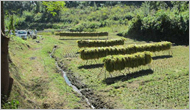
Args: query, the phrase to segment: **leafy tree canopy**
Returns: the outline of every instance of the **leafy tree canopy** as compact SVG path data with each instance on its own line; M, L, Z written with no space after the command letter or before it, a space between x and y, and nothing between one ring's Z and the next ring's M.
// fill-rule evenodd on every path
M63 7L64 9L65 3L64 1L43 1L42 4L46 6L47 11L50 12L54 17L57 13L54 11L58 11L62 9Z

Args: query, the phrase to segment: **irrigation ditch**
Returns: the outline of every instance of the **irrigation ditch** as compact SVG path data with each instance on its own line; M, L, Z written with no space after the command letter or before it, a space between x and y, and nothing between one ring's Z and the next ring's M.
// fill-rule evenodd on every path
M61 73L64 79L68 86L72 87L74 91L80 95L92 109L113 109L113 107L109 104L103 101L99 95L95 94L93 90L91 89L79 79L75 77L74 73L66 67L63 63L58 61L58 60L53 54L55 51L57 47L57 45L54 45L52 52L50 53L50 57L54 59L55 59L56 63L55 64L57 68Z

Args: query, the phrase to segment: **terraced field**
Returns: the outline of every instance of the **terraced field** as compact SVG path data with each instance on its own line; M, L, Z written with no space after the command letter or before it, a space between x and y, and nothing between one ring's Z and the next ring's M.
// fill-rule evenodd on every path
M11 94L10 99L15 99L19 101L19 108L50 108L71 109L75 108L82 109L87 109L92 108L86 103L85 99L75 92L75 90L64 81L63 74L56 68L56 62L67 73L67 77L73 85L77 87L79 91L83 94L95 108L133 109L131 108L140 109L153 109L157 108L161 109L185 109L189 108L189 46L172 46L171 50L173 54L169 56L169 51L157 52L153 54L150 66L147 65L134 68L125 69L121 71L115 71L111 73L112 77L110 75L103 66L103 58L87 61L80 58L79 48L77 44L77 40L87 39L96 40L97 38L93 37L62 37L50 34L48 35L42 34L42 37L35 40L29 39L26 41L16 37L11 38L9 49L11 61L10 62L10 75L14 78L14 82ZM137 44L146 44L147 42L124 38L125 39L124 45ZM123 38L118 36L113 33L110 33L108 39L118 39ZM57 47L52 54L52 58L49 56L55 46ZM107 39L106 35L105 37L98 38L99 39Z
M169 56L169 51L157 52L153 54L153 60L151 64L151 68L148 66L141 66L137 68L130 68L128 72L128 70L121 71L116 71L112 73L112 77L110 77L109 73L105 71L105 68L103 68L103 63L102 59L96 60L90 60L87 62L81 59L79 53L77 53L79 49L76 40L79 40L83 38L70 38L66 37L59 41L60 45L58 43L58 49L56 50L54 55L66 69L64 70L69 71L68 75L73 84L78 86L81 89L83 89L83 91L92 90L94 94L98 95L101 99L104 102L111 108L116 108L129 109L133 108L140 109L149 109L160 108L171 109L178 108L176 109L185 108L189 108L189 50L189 46L172 46L171 50L173 54ZM135 44L144 44L148 42L136 41L126 38L124 45ZM113 34L110 34L109 39L122 38ZM82 84L88 85L86 88L82 88L81 85ZM75 79L79 80L81 83L74 82ZM82 39L91 39L86 37ZM91 98L90 94L88 98Z

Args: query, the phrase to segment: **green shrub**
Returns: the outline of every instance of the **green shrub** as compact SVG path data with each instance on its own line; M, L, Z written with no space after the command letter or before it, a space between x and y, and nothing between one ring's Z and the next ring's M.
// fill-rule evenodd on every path
M27 11L23 11L23 17L25 17L25 21L28 22L33 22L34 16L35 15L31 12Z
M86 32L90 32L95 31L95 29L99 28L101 25L101 23L97 22L81 22L81 23L77 25L70 29L70 31L75 32L82 32L82 31Z
M38 13L36 14L35 14L34 18L34 22L40 22L42 17L43 13Z
M18 109L19 103L19 101L17 100L11 100L9 103L9 100L6 104L5 102L2 106L2 109Z
M139 39L137 40L156 41L169 41L178 44L183 44L188 45L189 43L189 31L186 30L189 30L189 10L187 10L183 12L179 12L177 9L173 8L172 10L168 9L168 10L161 9L155 12L157 13L153 14L149 14L148 16L144 17L138 16L137 14L137 17L133 18L131 24L129 24L129 28L128 29L125 33L124 36L129 36L132 38Z

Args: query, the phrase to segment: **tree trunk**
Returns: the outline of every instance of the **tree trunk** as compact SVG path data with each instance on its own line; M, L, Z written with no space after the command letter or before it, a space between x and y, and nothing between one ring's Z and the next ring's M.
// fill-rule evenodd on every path
M8 44L10 39L5 36L4 18L3 5L3 1L1 1L1 30L2 28L1 33L1 94L2 96L6 96L5 100L3 97L2 99L6 101L10 94L11 88L13 83L13 79L9 76L9 72L8 57Z
M5 32L4 20L4 16L3 5L3 1L1 1L1 30L4 34Z

